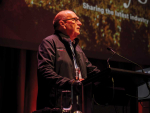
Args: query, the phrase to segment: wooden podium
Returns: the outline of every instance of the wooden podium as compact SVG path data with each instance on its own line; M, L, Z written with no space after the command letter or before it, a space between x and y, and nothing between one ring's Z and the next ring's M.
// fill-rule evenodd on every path
M103 111L93 111L95 110L91 107L95 104L102 107L105 106L114 106L112 107L119 106L119 107L122 106L122 107L126 106L126 113L138 113L138 86L139 86L150 80L150 74L137 72L120 69L112 68L107 68L99 73L99 74L92 76L89 77L83 81L82 80L83 86L83 93L82 100L83 98L82 107L82 113L107 113L107 109ZM123 109L122 112L123 113L124 113ZM96 109L99 110L101 109Z

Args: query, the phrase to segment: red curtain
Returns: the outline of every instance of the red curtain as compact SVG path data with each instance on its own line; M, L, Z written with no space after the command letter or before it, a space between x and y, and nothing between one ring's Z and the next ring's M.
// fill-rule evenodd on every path
M150 100L142 100L144 101L138 102L138 113L150 113Z
M36 107L37 89L38 91L37 82L37 66L36 51L27 50L19 49L4 47L0 47L0 72L0 113L12 113L10 112L19 113L32 113L35 109L36 111Z

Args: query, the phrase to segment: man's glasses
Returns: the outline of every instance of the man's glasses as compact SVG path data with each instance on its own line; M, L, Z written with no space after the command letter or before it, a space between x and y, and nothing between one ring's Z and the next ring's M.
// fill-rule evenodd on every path
M76 22L79 21L79 18L72 18L63 20L64 21L71 20Z

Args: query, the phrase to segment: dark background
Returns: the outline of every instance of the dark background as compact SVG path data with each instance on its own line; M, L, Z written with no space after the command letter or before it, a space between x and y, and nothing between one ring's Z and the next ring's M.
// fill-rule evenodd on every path
M80 40L80 45L83 49L89 58L93 58L106 60L111 54L107 49L107 47L112 47L116 51L122 55L133 61L142 65L149 65L150 59L150 27L150 22L147 24L140 22L115 16L115 15L106 14L106 11L103 15L100 12L92 11L88 9L83 9L83 2L85 2L92 6L96 5L100 8L106 9L106 8L112 11L122 12L126 14L131 14L134 16L142 17L149 20L150 18L149 13L150 9L149 5L150 3L148 0L146 4L140 4L137 0L131 1L131 5L127 9L123 7L123 3L128 3L128 0L118 1L107 1L99 0L101 1L91 0L83 0L79 2L78 0L74 1L70 0L70 2L63 0L54 1L50 0L45 1L35 0L36 1L30 0L7 0L1 1L0 8L0 44L1 46L17 48L37 51L38 45L41 43L42 39L54 33L52 22L55 15L61 10L65 9L69 9L75 11L80 18L83 25L81 27L81 35L79 36ZM113 57L112 61L119 61L126 62L125 60Z
M7 113L11 112L20 113L32 113L36 108L36 100L38 87L37 86L37 75L36 71L37 67L37 62L36 57L38 46L44 37L51 35L54 31L52 26L52 21L56 13L60 11L62 8L58 9L55 7L55 10L47 7L49 7L43 4L47 1L41 2L39 0L33 1L40 4L31 5L32 0L0 0L0 113ZM95 40L95 30L92 24L94 21L92 16L93 12L88 10L80 10L78 9L82 9L82 2L74 1L70 0L69 5L62 1L64 4L64 9L68 9L75 8L77 14L80 18L83 24L83 28L81 28L80 45L91 62L95 65L101 70L105 69L107 66L107 59L113 54L105 48L110 46L116 51L120 54L137 63L144 68L150 67L150 51L148 47L150 40L149 38L150 24L147 25L147 27L142 23L121 19L123 23L119 24L121 27L120 37L117 44L120 43L120 46L116 45L112 40L113 34L118 32L115 25L119 18L113 19L112 20L112 16L99 14L100 16L99 23L100 27L96 31L98 34L98 38ZM140 67L121 58L115 55L110 61L110 66L116 68L135 71L140 69ZM137 1L132 2L128 10L123 10L129 13L135 14L140 14L140 12L136 13L131 13L137 10L129 10L132 9L136 9L139 4L139 7L143 13L143 18L149 19L149 3L141 6ZM95 0L92 0L88 3L94 6L95 2L99 5L102 1L104 3L98 6L100 7L109 8L113 10L115 4L119 3L128 2L128 0L120 0L111 3L106 0L105 3L103 0L96 2ZM113 33L107 37L101 37L104 31L105 35L109 34L110 30ZM51 2L54 6L61 4L61 0L56 2L58 3ZM119 9L119 4L115 6ZM102 23L105 17L105 23ZM85 17L86 11L87 11L87 15ZM132 5L137 3L138 5ZM99 32L102 30L103 28L103 32ZM101 41L98 44L97 41Z

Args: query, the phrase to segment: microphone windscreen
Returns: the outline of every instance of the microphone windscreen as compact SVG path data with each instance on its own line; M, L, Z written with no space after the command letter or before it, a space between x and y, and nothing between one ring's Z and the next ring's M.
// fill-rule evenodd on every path
M111 48L109 47L107 47L107 50L111 51Z

